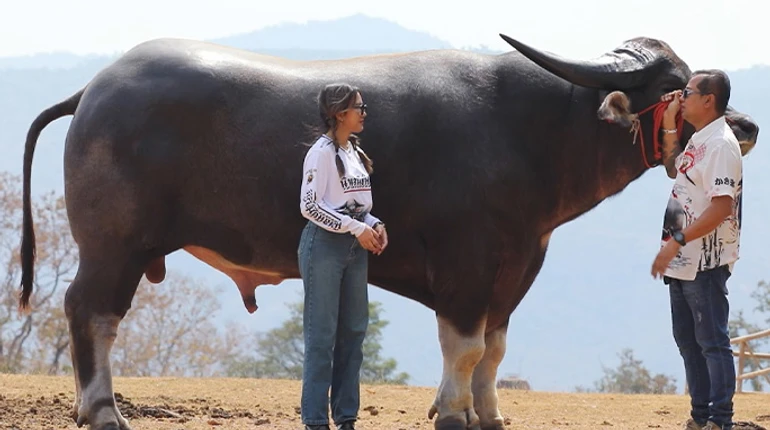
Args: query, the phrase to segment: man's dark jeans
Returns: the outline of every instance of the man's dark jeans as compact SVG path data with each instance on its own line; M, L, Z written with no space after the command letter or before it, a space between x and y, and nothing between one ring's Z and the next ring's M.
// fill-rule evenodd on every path
M736 384L734 361L731 349L728 328L729 307L726 282L731 273L726 265L715 269L699 272L694 281L666 278L670 292L673 335L684 362L687 382L691 398L692 418L702 426L709 419L726 430L732 428L733 406L733 396Z

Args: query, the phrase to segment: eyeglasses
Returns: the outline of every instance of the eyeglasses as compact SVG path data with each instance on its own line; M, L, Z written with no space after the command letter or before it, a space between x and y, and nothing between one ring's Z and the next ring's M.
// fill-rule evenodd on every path
M708 93L703 93L687 88L685 88L682 93L682 97L683 99L687 99L690 95L695 94L703 95L710 94Z
M361 115L363 115L366 113L367 109L367 105L365 104L355 104L357 105L353 105L350 109L352 109L359 110Z

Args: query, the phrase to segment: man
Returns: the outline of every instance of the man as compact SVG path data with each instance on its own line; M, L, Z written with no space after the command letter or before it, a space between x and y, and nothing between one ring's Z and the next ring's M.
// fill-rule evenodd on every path
M742 161L738 141L727 124L724 115L730 96L730 82L726 74L718 70L703 70L695 72L684 90L664 95L662 99L671 102L665 112L662 125L664 136L663 152L666 171L675 181L664 219L662 246L652 265L652 275L669 284L673 334L683 360L691 402L691 418L686 425L687 430L733 429L733 397L736 381L728 328L729 307L726 283L739 256L742 180ZM696 131L682 152L677 142L676 116L680 109L683 119L693 125Z

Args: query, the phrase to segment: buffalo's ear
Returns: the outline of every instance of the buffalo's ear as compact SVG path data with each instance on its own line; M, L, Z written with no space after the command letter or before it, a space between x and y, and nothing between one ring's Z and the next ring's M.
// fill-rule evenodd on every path
M620 125L624 127L630 127L633 122L638 118L638 114L634 114L630 112L631 102L628 96L621 91L614 91L607 95L597 112L598 118L602 120Z

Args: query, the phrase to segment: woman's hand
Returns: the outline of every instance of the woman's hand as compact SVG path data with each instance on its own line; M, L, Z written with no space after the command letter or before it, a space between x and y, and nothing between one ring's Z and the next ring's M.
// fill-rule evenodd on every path
M375 255L380 255L384 251L388 244L388 237L386 229L384 223L378 223L375 227L375 231L379 234L380 240L380 251Z
M380 234L376 231L367 225L365 228L364 232L360 234L357 238L362 247L378 255L381 251L381 241Z

